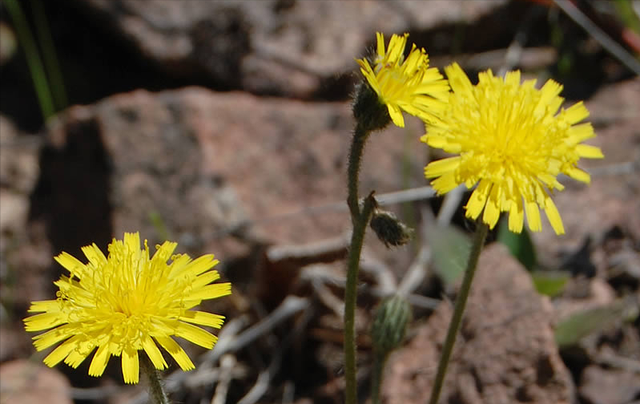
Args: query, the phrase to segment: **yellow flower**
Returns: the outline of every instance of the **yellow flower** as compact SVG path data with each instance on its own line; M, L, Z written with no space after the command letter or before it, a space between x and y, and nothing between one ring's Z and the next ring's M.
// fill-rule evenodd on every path
M184 253L171 256L178 243L164 242L150 259L146 240L144 249L140 250L140 237L138 233L125 233L123 241L114 239L108 248L109 256L105 256L95 244L81 248L89 262L84 264L64 251L54 259L70 272L70 277L64 276L54 284L59 288L56 300L32 302L29 313L38 313L24 320L27 331L50 330L34 337L34 344L38 352L62 341L43 361L51 368L62 360L76 369L97 347L89 368L89 375L97 377L102 375L111 355L122 356L122 370L125 383L137 383L139 379L139 362L138 351L143 350L157 369L164 369L168 367L157 344L165 349L184 371L196 368L187 354L171 337L177 336L208 349L214 347L217 337L196 325L220 328L224 320L223 316L200 311L190 310L203 301L231 294L231 283L211 284L220 277L217 271L211 270L218 262L213 255L206 255L194 260Z
M557 113L564 99L559 97L562 85L550 80L539 90L535 88L535 79L520 84L520 71L508 72L504 79L493 76L491 70L479 74L479 83L474 87L457 63L445 68L452 90L448 102L448 107L438 122L428 126L426 134L420 139L430 146L459 155L430 163L425 169L426 178L437 178L430 183L441 195L464 183L468 189L478 184L466 206L466 216L474 220L482 214L482 220L493 229L501 212L509 212L509 230L518 233L522 231L525 211L529 228L533 231L541 231L540 209L544 210L556 234L564 234L564 229L560 215L550 196L554 189L561 190L565 187L556 178L561 173L582 182L589 183L590 176L575 165L580 158L604 158L601 149L580 143L596 136L590 123L577 124L590 115L582 101Z
M443 100L447 99L449 88L446 81L436 68L429 68L429 61L428 56L423 49L418 49L414 44L408 58L404 59L404 52L408 36L405 32L403 36L393 35L386 51L382 32L377 34L377 55L373 61L374 68L366 58L357 60L362 73L371 87L378 95L380 102L387 106L392 121L399 127L404 127L404 121L401 110L427 121L432 120L436 114L444 108Z

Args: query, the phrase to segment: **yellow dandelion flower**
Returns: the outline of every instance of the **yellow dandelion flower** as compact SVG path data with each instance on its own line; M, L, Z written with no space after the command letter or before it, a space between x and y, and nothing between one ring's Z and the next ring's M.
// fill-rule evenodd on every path
M24 320L26 331L48 331L33 338L36 349L40 351L61 342L43 361L51 368L62 360L76 369L97 347L89 368L89 375L97 377L102 375L111 356L120 356L124 381L130 385L139 381L139 362L138 351L143 350L157 369L164 369L168 367L158 346L164 348L184 371L196 368L187 354L171 337L180 337L208 349L214 347L217 337L196 325L220 328L224 320L223 316L195 310L190 310L204 301L231 294L231 283L211 283L220 277L217 271L211 269L219 263L211 254L193 260L186 254L172 255L178 243L164 242L151 258L146 240L144 249L140 250L140 237L138 233L124 233L124 240L112 240L107 258L95 244L81 248L89 262L85 264L64 251L54 259L71 273L54 283L59 289L56 300L33 302L28 312L36 314Z
M590 176L575 165L580 158L604 158L601 149L580 143L596 136L590 123L579 123L590 114L582 102L558 111L564 99L559 96L563 86L549 79L540 90L535 88L535 79L520 84L520 71L508 72L504 78L494 77L491 70L479 74L479 83L473 86L459 65L453 64L445 69L452 90L446 111L441 115L441 120L429 126L421 140L430 146L459 155L430 163L425 169L426 178L437 178L430 183L441 195L464 183L468 189L478 184L466 206L466 216L474 220L482 214L482 221L493 229L501 212L509 212L509 230L518 233L522 231L525 213L531 231L541 231L540 209L544 210L556 234L564 234L564 228L560 215L551 198L552 191L564 189L556 177L562 173L585 184L590 181Z
M443 100L447 99L449 87L437 68L429 68L429 59L424 49L418 49L414 43L410 53L405 60L404 52L408 36L405 32L403 36L393 35L389 43L388 49L385 49L384 37L382 33L377 33L377 53L373 62L373 68L367 59L361 59L357 60L362 73L371 87L378 95L380 102L387 106L392 121L399 127L404 127L403 111L427 121L433 119L436 114L444 108Z

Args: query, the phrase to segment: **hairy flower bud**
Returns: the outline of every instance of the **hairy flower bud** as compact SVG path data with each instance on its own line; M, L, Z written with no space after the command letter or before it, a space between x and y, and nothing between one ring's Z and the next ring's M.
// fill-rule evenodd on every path
M405 336L407 327L411 318L411 309L409 304L403 296L399 295L395 295L386 298L382 301L377 309L371 330L371 336L373 341L374 351L385 354L399 347L402 343Z
M387 106L381 102L378 95L365 80L356 87L353 105L353 114L358 124L367 132L384 129L391 121Z
M411 238L413 231L404 224L391 213L384 211L376 211L371 219L370 226L379 238L387 247L392 246L400 246L406 244Z

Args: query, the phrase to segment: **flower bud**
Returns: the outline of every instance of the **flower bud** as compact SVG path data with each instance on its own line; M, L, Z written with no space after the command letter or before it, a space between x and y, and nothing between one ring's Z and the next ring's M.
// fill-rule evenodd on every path
M399 347L403 342L409 322L411 318L411 309L409 304L403 296L399 295L395 295L386 298L382 301L376 311L375 317L371 329L371 334L374 350L379 353L385 354Z
M365 80L357 86L352 108L354 116L358 124L367 132L384 129L391 121L387 106L381 102L378 95Z
M404 224L391 213L379 210L374 213L370 223L371 229L375 232L377 236L387 247L392 246L400 246L406 244L411 238L413 231Z

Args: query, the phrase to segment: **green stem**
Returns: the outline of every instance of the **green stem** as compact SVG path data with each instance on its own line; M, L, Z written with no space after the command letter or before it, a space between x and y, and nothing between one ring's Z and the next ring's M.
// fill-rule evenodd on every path
M5 4L15 26L21 46L22 46L31 75L42 114L45 120L54 114L54 109L50 87L48 83L42 61L33 36L19 3L15 0L5 0Z
M365 200L361 214L357 218L353 230L348 256L347 275L345 290L344 336L345 371L346 389L346 404L357 404L356 357L355 314L357 295L357 286L360 258L366 229L376 204L372 193Z
M45 9L41 0L32 0L32 5L34 16L36 31L42 52L44 63L51 85L51 91L56 110L63 110L68 104L67 97L64 85L63 78L60 68L60 64L57 56L55 47L47 19Z
M152 403L157 404L170 404L169 400L163 388L159 373L150 360L145 354L140 355L141 363L140 362L142 371L146 374L148 380L149 388L149 394Z
M359 123L355 129L349 153L347 174L348 176L348 192L347 203L349 207L353 226L356 227L356 222L360 215L358 190L359 174L365 143L370 132L366 131Z
M437 404L442 388L447 368L455 342L457 334L468 297L480 254L488 232L488 226L478 220L478 224L474 236L473 242L461 287L455 302L454 311L447 333L443 347L442 352L429 402L429 404Z
M388 358L389 354L388 352L374 352L374 363L372 373L371 384L371 398L372 404L380 404L380 393L383 377L383 372L385 365Z

